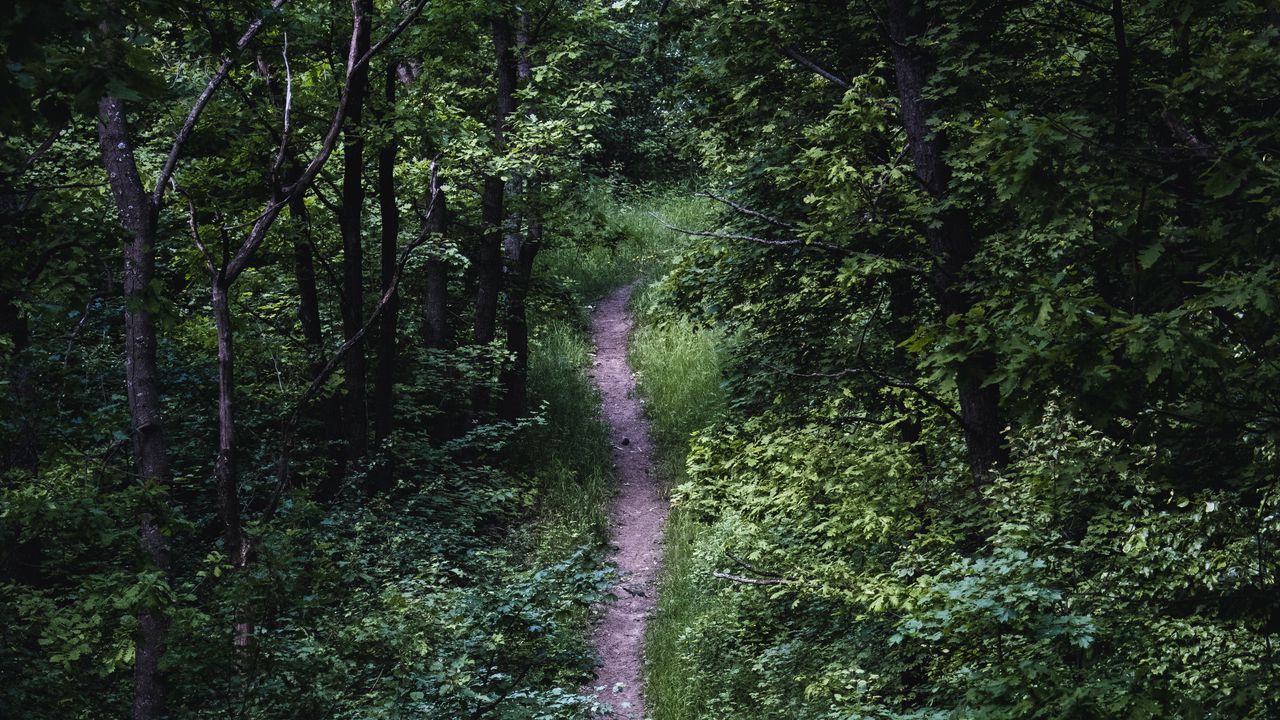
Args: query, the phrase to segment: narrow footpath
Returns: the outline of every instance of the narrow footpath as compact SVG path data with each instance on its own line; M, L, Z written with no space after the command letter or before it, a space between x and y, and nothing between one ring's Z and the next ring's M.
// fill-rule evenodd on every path
M634 286L626 286L611 293L593 312L592 331L597 350L591 377L602 398L603 416L610 428L618 491L610 511L612 558L619 572L619 583L611 590L616 600L609 604L593 636L601 662L594 689L598 699L614 708L611 717L640 720L645 717L642 695L643 658L645 626L656 604L656 578L662 550L662 533L669 506L660 491L648 426L626 355L628 341L633 325L628 303Z

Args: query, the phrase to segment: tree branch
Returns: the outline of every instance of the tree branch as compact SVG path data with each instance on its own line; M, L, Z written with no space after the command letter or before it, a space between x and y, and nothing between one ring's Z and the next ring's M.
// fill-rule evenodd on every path
M234 54L229 52L223 56L220 66L192 107L174 140L151 195L153 212L158 212L167 185L176 168L183 146L189 137L202 112L218 88L229 74L234 62ZM242 51L260 31L267 17L265 13L251 23L237 42L235 51ZM282 6L287 0L272 0L270 9L275 10Z
M736 583L760 586L783 585L797 582L783 578L755 578L731 574L719 571L713 571L712 575L717 578L731 581Z
M749 208L728 199L719 196L709 191L704 191L697 194L714 200L728 206L741 214L756 218L779 227L794 230L794 225L765 214L765 213Z
M825 68L792 47L787 46L783 48L783 53L788 57L822 77L837 86L845 90L851 89L852 85L848 80Z
M813 241L807 242L798 238L778 239L761 238L749 235L711 231L700 231L690 230L671 225L662 220L657 213L648 213L653 217L665 228L685 235L726 239L746 240L760 244L772 246L789 246L816 247L821 248L844 255L855 254L851 251L842 247L819 241Z

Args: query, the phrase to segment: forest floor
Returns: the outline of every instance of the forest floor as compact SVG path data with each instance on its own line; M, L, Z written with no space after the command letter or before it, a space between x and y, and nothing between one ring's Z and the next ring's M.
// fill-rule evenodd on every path
M599 701L613 706L613 718L645 718L642 693L643 657L646 625L656 605L656 579L662 552L662 532L668 509L657 475L649 427L627 357L628 340L634 325L628 305L634 284L613 291L596 307L592 320L592 332L597 351L591 375L602 399L603 415L610 429L618 491L610 510L611 557L620 575L613 596L592 636L601 661L594 689Z

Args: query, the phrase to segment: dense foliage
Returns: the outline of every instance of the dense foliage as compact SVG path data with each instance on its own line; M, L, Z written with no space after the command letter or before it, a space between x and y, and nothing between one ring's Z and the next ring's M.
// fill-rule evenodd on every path
M194 717L583 717L594 660L583 631L610 578L603 551L609 449L587 381L582 307L604 286L631 277L653 243L628 227L599 169L638 164L651 127L638 60L608 49L639 44L649 19L626 3L387 2L18 2L0 21L3 147L0 151L0 368L6 401L0 420L0 717ZM619 103L639 108L625 119L608 114Z
M667 564L649 640L648 699L654 718L1264 718L1280 716L1280 396L1280 8L1271 0L868 0L534 0L17 1L0 22L0 386L0 717L284 717L589 718L593 654L583 630L613 579L603 559L610 449L588 384L584 310L603 291L641 276L663 277L639 296L632 355L674 490Z
M655 328L720 337L729 408L693 439L672 540L677 562L664 585L652 674L658 718L942 718L1274 717L1280 707L1278 674L1277 351L1280 27L1269 3L953 3L944 1L879 3L699 2L672 4L670 55L686 65L676 96L694 117L683 145L701 163L723 216L682 259L664 283Z

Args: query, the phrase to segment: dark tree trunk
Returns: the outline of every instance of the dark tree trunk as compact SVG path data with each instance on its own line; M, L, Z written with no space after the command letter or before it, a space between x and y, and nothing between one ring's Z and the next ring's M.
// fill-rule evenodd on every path
M294 243L294 270L298 293L298 315L308 356L307 375L313 378L324 365L324 341L316 278L314 251L310 238L310 220L303 193L297 193L290 201L290 214L296 220L302 222L306 236ZM321 498L333 497L346 470L346 454L342 448L345 433L342 421L342 403L339 397L329 395L319 402L324 444L327 448L330 469L318 492Z
M1125 129L1127 120L1131 79L1132 51L1129 44L1126 27L1126 20L1122 0L1112 0L1110 11L1113 28L1113 35L1117 50L1117 58L1115 68L1115 93L1116 133L1120 134Z
M935 68L935 61L917 42L916 38L938 23L939 19L924 0L889 0L887 19L891 38L890 45L897 83L901 116L916 175L934 201L942 204L948 197L951 169L944 158L945 138L927 124L938 110L935 102L925 97L925 88ZM983 384L995 368L995 356L984 352L971 356L960 367L956 378L969 463L975 482L980 486L988 481L991 471L1007 463L1008 455L1002 436L1003 425L997 389ZM963 209L954 207L943 211L924 230L935 259L931 275L932 284L944 318L965 313L973 306L973 300L962 287L966 266L975 256L980 245L967 214Z
M501 287L501 255L504 183L500 177L491 176L485 178L481 204L483 232L475 257L477 285L474 318L473 339L476 344L490 343L496 335L497 312Z
M394 385L396 365L399 294L393 291L382 312L378 337L378 359L373 400L375 445L380 449L392 432L394 421ZM381 244L380 253L381 287L384 294L391 290L395 279L400 219L394 177L398 139L392 131L385 145L378 152L378 195L381 223ZM371 476L371 492L389 488L394 470L388 457ZM396 64L390 63L385 76L385 96L388 113L394 113L397 77Z
M426 294L423 319L424 342L428 348L442 349L449 346L451 339L451 332L448 313L448 265L436 256L426 262ZM428 219L428 232L442 237L447 231L447 204L444 192L439 186L432 188L433 198Z
M536 177L526 180L514 174L511 184L513 194L523 192L522 212L511 212L507 221L507 264L509 280L505 324L507 350L512 356L512 363L505 370L501 379L503 392L502 417L513 420L525 414L528 408L529 341L526 303L530 285L533 263L542 241L542 220L538 203L540 183ZM532 66L530 54L529 16L522 13L517 38L518 53L517 78L520 83L527 84L532 80ZM522 220L528 224L522 235Z
M294 243L294 269L298 295L298 315L305 343L310 354L318 357L323 347L323 334L317 287L314 253L309 236L310 221L303 194L298 192L290 201L290 216L303 224L308 237L300 239Z
M497 315L502 278L502 249L505 189L503 180L496 176L485 177L482 198L482 213L483 235L476 255L477 269L476 273L477 287L473 339L478 344L490 343L496 335ZM505 151L510 114L514 111L517 67L513 53L513 32L510 23L504 17L494 17L492 24L496 69L496 97L494 119L494 152L500 155Z
M368 84L367 64L356 69L349 81L349 94L343 138L343 166L342 199L339 218L343 244L343 277L344 299L342 310L344 338L349 341L358 334L363 323L363 266L362 225L364 194L362 179L364 160L364 140L361 134L363 106ZM347 354L344 361L344 379L346 394L344 421L349 457L354 461L367 455L366 362L364 344L361 339ZM358 57L368 52L370 45L369 19L372 14L372 0L352 0L353 13L366 19L352 39L355 46L351 54Z
M124 247L125 349L126 391L131 420L134 456L139 479L163 488L168 482L168 452L164 436L157 356L157 335L154 320L148 309L151 305L150 288L154 275L157 210L145 190L137 170L124 103L110 95L99 102L99 142L109 182L118 210L120 222L129 235ZM164 685L159 663L165 652L164 637L169 622L164 610L157 608L145 608L139 612L140 637L135 650L133 720L155 720L163 715ZM153 508L143 511L140 520L140 544L152 564L167 575L170 570L169 550Z
M526 305L531 279L533 263L541 244L542 234L542 220L534 211L528 217L526 234L516 249L516 255L509 261L511 269L505 325L507 349L513 356L512 365L503 373L503 416L508 419L516 419L528 411L529 340ZM531 197L536 193L537 181L529 181L528 192Z

